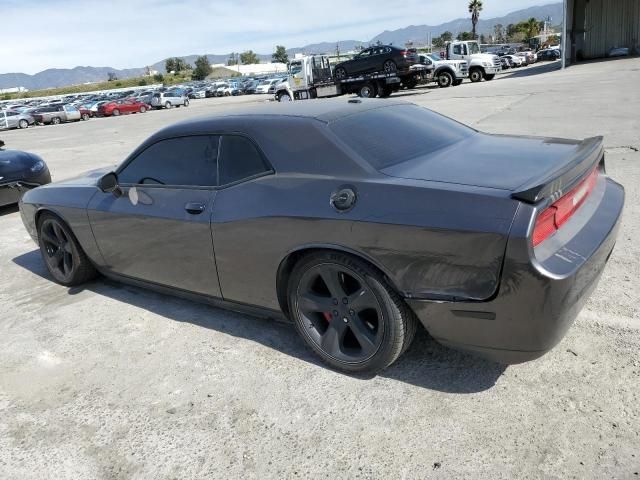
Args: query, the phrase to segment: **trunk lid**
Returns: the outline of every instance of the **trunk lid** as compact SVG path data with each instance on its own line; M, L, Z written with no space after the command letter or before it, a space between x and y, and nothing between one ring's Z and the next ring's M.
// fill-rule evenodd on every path
M512 192L512 197L527 202L536 202L571 186L589 171L603 156L602 137L593 137L582 141L551 138L496 135L477 133L454 144L431 153L383 169L382 173L395 177L442 182L498 189Z

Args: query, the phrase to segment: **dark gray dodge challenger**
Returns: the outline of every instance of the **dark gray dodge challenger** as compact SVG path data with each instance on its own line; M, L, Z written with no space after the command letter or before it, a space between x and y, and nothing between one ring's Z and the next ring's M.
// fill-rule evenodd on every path
M624 203L624 189L605 174L602 137L574 140L484 134L413 104L396 101L337 99L251 107L168 126L145 141L113 172L104 170L31 190L25 194L21 203L22 222L39 246L49 272L56 281L67 286L80 284L100 273L120 280L265 316L290 318L306 343L331 366L348 371L379 371L394 362L410 345L419 321L438 342L504 363L516 363L538 358L559 342L596 285L614 246Z

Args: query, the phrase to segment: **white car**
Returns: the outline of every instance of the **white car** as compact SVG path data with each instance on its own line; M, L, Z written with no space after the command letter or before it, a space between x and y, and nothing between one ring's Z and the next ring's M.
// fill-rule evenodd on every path
M282 83L282 79L278 78L276 79L270 79L262 81L256 88L255 94L266 94L275 92L275 88L277 84Z
M519 67L526 63L525 62L522 58L516 55L505 55L512 60L514 67Z

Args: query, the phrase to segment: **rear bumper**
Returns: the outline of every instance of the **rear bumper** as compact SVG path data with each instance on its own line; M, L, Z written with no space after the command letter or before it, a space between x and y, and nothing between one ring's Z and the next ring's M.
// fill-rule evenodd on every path
M540 357L553 348L564 336L597 284L614 247L620 223L624 200L624 188L604 175L589 199L555 236L544 242L534 250L531 246L528 234L532 225L533 209L531 205L522 204L517 213L507 247L499 290L492 300L481 302L438 302L410 299L406 300L431 335L440 342L451 347L477 354L498 362L508 364L525 362Z

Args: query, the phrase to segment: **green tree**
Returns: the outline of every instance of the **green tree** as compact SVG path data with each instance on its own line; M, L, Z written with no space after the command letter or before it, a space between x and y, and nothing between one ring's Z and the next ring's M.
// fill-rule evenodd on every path
M187 70L191 69L191 67L184 59L176 57L175 59L174 57L175 67L175 72L178 73Z
M436 48L443 48L445 44L444 40L443 40L442 36L439 36L432 39L432 46Z
M470 32L468 32L464 31L466 32L461 32L456 36L457 40L465 41L468 40L472 40L474 37L472 33Z
M192 80L204 80L211 72L211 67L208 59L206 55L198 57L195 62L195 68L192 73Z
M244 65L260 63L257 56L251 49L240 54L240 62Z
M234 52L231 52L227 61L227 66L234 66L238 64L238 54Z
M176 70L175 65L175 59L173 58L168 58L165 62L165 69L167 73L170 73Z
M539 23L533 16L525 22L523 22L523 28L522 30L528 40L534 37L539 34L540 28Z
M446 31L442 33L440 37L441 38L443 42L448 42L452 41L453 37L453 36L452 32L448 31Z
M286 64L289 62L288 55L284 46L280 45L278 45L277 47L276 45L276 50L272 55L272 63L282 63Z
M494 39L495 43L503 43L504 41L504 28L502 24L496 24L494 27Z
M470 0L468 6L468 10L471 15L472 27L472 39L476 39L476 27L480 16L480 12L483 8L483 2L480 0Z
M162 82L164 81L164 77L161 73L157 73L153 75L153 78L155 82Z

